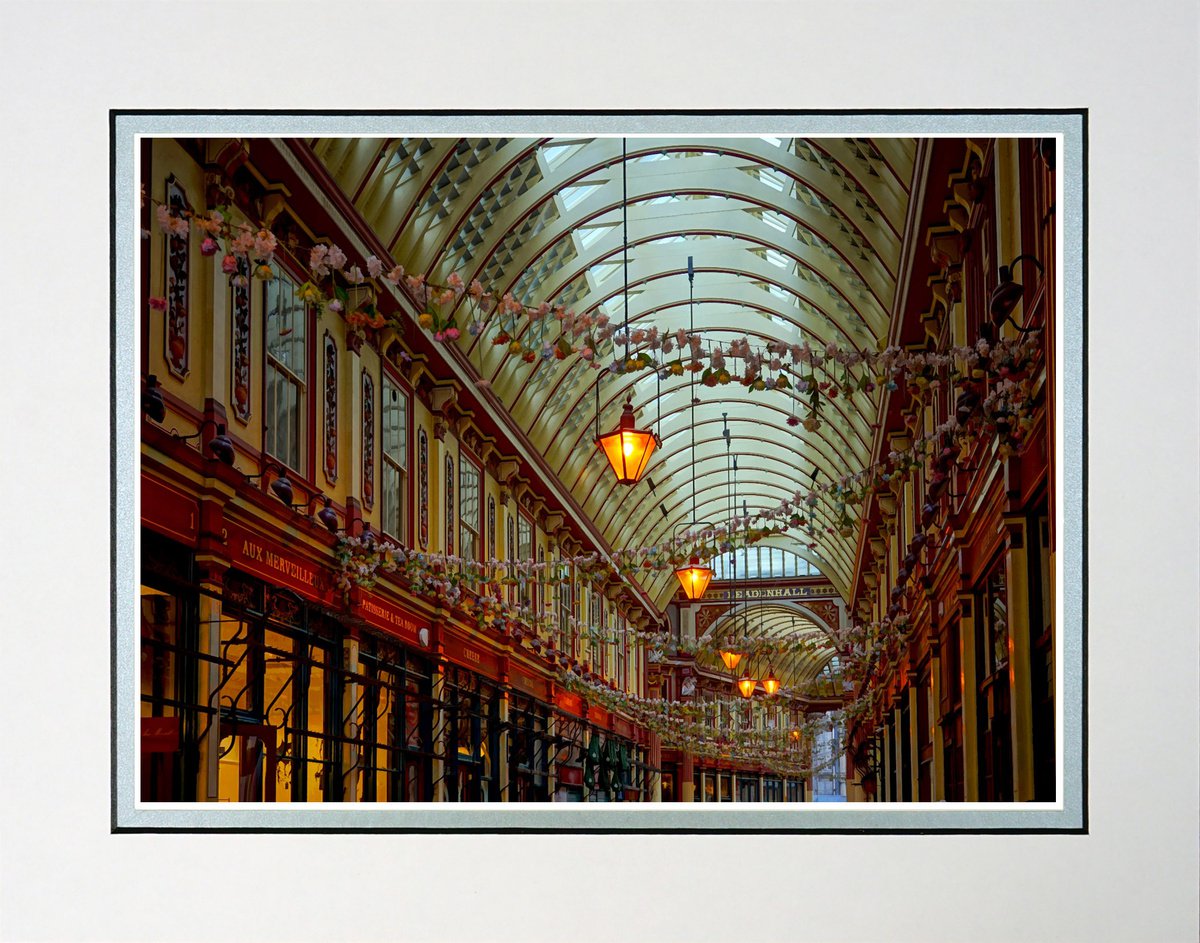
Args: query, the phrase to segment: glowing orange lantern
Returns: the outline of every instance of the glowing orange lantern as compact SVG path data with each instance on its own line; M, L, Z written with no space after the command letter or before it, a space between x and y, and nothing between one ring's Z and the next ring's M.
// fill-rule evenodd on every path
M801 736L800 730L796 729L792 729L789 734L790 738L794 741L799 741Z
M772 695L776 694L780 687L780 682L778 678L774 676L773 668L769 665L767 677L763 679L763 685L764 689L768 695Z
M737 686L743 696L749 698L753 696L758 682L750 676L747 667L741 677L737 682Z
M603 451L617 477L619 484L634 484L640 479L657 444L656 438L653 433L637 429L631 401L627 399L617 429L605 435L599 436L596 441Z
M721 658L725 665L730 671L734 670L743 657L742 653L729 649L722 649L719 653Z
M713 570L709 567L701 565L698 556L693 555L687 566L678 568L674 571L688 599L693 601L703 596L713 576Z

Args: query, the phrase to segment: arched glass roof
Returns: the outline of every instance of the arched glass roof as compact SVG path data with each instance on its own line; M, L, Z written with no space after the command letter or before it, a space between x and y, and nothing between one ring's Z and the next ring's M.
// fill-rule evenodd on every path
M739 339L872 348L887 335L915 152L913 139L604 137L559 139L497 138L316 139L311 148L399 264L437 284L456 271L467 283L477 277L489 291L510 292L525 304L563 303L579 313L606 314L615 322L673 331L693 324L714 344ZM721 523L729 518L728 455L721 432L726 418L739 463L738 492L752 510L770 507L808 487L814 470L820 483L868 464L879 395L862 393L828 403L817 433L786 421L804 410L790 392L751 392L736 383L707 389L686 376L659 380L652 371L600 378L600 428L614 428L626 397L631 397L641 425L655 427L663 440L646 473L655 485L617 486L594 444L597 370L577 356L528 364L465 332L456 344L613 547L652 545L694 519ZM844 593L850 581L856 535L835 526L833 507L821 507L814 527L770 540L807 558ZM647 574L642 585L663 605L676 585L670 572ZM688 256L694 258L694 304L689 308ZM625 266L623 207L627 215L628 271Z
M796 647L789 653L771 657L760 656L738 665L735 675L747 670L759 681L770 668L785 687L797 688L812 696L834 696L842 694L840 686L835 690L830 679L830 672L838 669L837 655L827 627L800 605L783 601L759 602L751 601L734 607L713 625L704 636L704 641L731 638L736 641L771 640L802 640L811 644ZM716 653L707 653L698 657L702 665L720 673L729 673Z

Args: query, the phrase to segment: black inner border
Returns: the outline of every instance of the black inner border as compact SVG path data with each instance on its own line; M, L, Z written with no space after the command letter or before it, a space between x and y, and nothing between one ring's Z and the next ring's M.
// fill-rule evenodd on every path
M441 834L665 834L962 835L1089 834L1088 693L1088 414L1088 108L883 109L727 109L629 110L561 109L518 112L502 109L466 111L456 110L182 109L109 109L110 167L110 505L110 801L112 834L168 833ZM423 117L530 116L663 117L678 116L808 116L1069 115L1081 118L1082 153L1081 338L1082 451L1081 611L1081 781L1082 819L1079 827L1016 828L824 827L800 828L748 828L713 826L704 828L578 827L468 827L326 826L236 827L124 826L118 825L117 784L117 593L116 570L117 543L116 486L116 290L117 286L116 217L117 117L138 115L219 116Z

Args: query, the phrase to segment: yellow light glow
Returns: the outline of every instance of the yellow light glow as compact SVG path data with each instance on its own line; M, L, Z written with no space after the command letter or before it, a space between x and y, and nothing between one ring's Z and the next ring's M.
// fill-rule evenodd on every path
M743 657L742 653L731 650L720 650L720 656L728 670L734 670Z
M780 681L774 676L773 669L769 668L768 673L762 682L764 689L768 695L772 695L776 694L780 687Z
M711 568L700 565L698 557L693 557L687 566L678 568L674 571L688 599L693 601L702 597L712 579L713 573Z
M737 683L737 686L743 696L749 698L753 696L757 685L757 681L750 677L747 669Z
M657 443L653 433L637 429L631 402L627 401L617 429L596 439L597 443L603 451L619 482L623 484L634 484L641 478Z

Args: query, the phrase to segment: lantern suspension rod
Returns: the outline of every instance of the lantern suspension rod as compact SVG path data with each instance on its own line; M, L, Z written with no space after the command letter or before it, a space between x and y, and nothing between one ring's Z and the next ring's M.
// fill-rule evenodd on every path
M622 137L622 185L623 251L624 287L623 296L625 347L625 359L629 360L630 347L629 328L629 282L628 269L629 265L628 252L628 216L626 139Z
M736 466L736 458L731 455L731 434L728 427L727 411L722 413L723 428L722 435L725 441L726 451L727 490L729 502L729 517L732 521L734 514L734 502L732 476L732 471ZM734 584L734 605L736 609L736 578L737 574L736 567L736 552L731 550L731 567L730 576Z
M689 388L691 395L691 440L692 474L692 492L693 522L697 521L696 463L695 448L695 409L696 399L694 390L695 382L695 371L692 370ZM694 316L693 312L694 294L694 274L693 257L689 255L687 267L689 286L689 347L694 333Z

